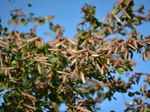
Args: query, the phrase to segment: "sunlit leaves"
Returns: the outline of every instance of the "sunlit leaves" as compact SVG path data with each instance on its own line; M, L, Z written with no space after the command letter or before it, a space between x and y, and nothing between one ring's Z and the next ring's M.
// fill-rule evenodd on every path
M19 25L27 25L29 23L34 23L38 25L42 25L46 23L51 21L54 17L55 16L49 16L39 17L33 16L35 15L31 13L29 14L25 14L23 10L21 9L15 9L11 11L11 19L9 21L10 24Z
M90 17L95 15L96 11L96 7L92 6L93 5L86 4L82 9L83 13L84 11L85 16Z
M136 73L130 77L129 76L127 81L123 81L122 79L118 78L118 74L123 75L127 72L133 71L135 63L133 60L133 55L135 52L141 54L144 60L148 60L150 57L149 47L150 43L149 37L143 38L145 37L139 38L141 35L136 31L136 26L141 24L145 21L148 21L147 17L136 15L137 11L134 11L133 0L120 0L107 17L105 21L101 22L95 15L97 10L94 6L86 4L82 9L83 14L83 19L80 24L75 39L70 39L63 37L64 29L61 25L52 23L53 16L36 17L35 15L31 13L27 15L20 9L13 10L11 13L11 18L10 22L17 25L25 25L29 23L33 23L37 25L41 25L49 22L49 29L56 33L56 39L47 43L36 35L36 29L33 28L29 33L23 33L15 31L11 31L1 25L0 30L2 38L0 38L0 88L5 89L9 89L11 90L4 95L4 104L2 108L7 112L11 110L16 111L23 111L27 112L42 111L46 108L50 111L57 111L61 103L65 103L69 112L81 111L86 112L94 111L94 107L96 103L104 101L106 99L111 100L116 92L128 93L128 96L133 97L143 95L142 97L146 98L150 98L150 92L146 85L150 84L150 79L148 74L145 78L144 82L139 91L129 91L133 85L139 84L142 74L140 73ZM115 37L111 39L106 38L110 35L117 36L113 34L120 34L126 37L121 39ZM134 100L134 106L141 105L145 105L143 100L138 100L140 101ZM144 6L138 10L139 13L143 13ZM145 112L149 108L145 106ZM128 104L127 109L131 106ZM92 97L96 94L96 98Z

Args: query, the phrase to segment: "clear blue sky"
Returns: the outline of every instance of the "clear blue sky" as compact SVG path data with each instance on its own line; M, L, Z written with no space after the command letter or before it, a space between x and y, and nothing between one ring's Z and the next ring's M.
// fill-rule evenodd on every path
M75 34L76 30L76 26L79 22L80 21L82 16L80 8L86 3L89 3L96 6L97 8L97 17L103 20L108 11L110 11L115 3L117 1L115 0L1 0L0 3L0 18L2 18L4 20L8 20L10 12L10 10L14 9L15 8L20 8L24 10L26 12L33 12L37 15L42 16L51 15L55 16L55 19L52 21L55 23L61 24L65 29L65 35L72 38ZM108 109L117 109L117 112L122 112L121 106L122 107L125 100L126 100L126 96L124 95L116 94L116 96L119 96L119 99L113 103L111 103L106 101L100 106L104 105L104 108L102 108L102 112L107 112ZM137 61L138 66L136 66L136 71L150 72L150 62L143 62L137 54L135 57L135 58ZM52 39L53 39L53 34L51 34L51 37L44 35L43 35L45 31L49 31L48 26L45 25L38 29L38 34L47 41L47 40ZM150 23L145 23L145 24L139 27L139 32L144 33L142 34L146 35L150 34ZM137 5L138 6L142 4L144 4L146 9L150 9L150 0L135 0ZM15 29L19 29L22 31L26 31L30 26L24 27L26 28L20 27L15 27L13 26L10 28ZM28 1L32 3L32 7L30 9L27 5ZM6 24L6 23L7 22L3 23Z

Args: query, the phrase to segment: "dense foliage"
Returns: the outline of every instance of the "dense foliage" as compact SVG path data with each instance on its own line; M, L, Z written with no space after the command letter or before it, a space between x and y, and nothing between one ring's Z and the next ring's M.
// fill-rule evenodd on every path
M150 112L150 103L145 100L150 98L150 92L149 88L150 82L150 75L145 73L133 73L134 67L136 64L133 59L134 54L139 55L146 61L150 59L150 37L143 37L137 30L137 26L143 24L143 22L149 22L150 18L150 13L144 13L144 5L136 10L134 6L134 1L130 0L119 0L119 1L108 15L104 21L100 21L95 15L96 11L95 7L87 4L81 9L84 15L82 20L77 29L77 33L75 39L71 39L63 37L63 28L59 25L51 23L53 16L41 17L35 17L34 15L26 16L19 10L14 10L11 14L11 19L9 22L12 24L27 24L31 22L37 24L42 24L49 23L50 29L56 33L56 39L46 43L39 37L35 33L34 29L27 33L24 33L16 31L10 31L7 27L0 26L0 89L0 93L3 94L4 101L0 108L0 112L44 112L42 111L58 112L60 104L65 103L67 107L67 112L93 112L97 111L95 105L107 99L111 100L116 92L127 93L130 97L134 97L132 103L127 104L125 111L128 112ZM140 80L144 81L137 91L132 90L132 86L138 84ZM119 74L128 76L126 81L117 76ZM116 38L118 34L121 38ZM127 71L130 75L126 75ZM111 36L115 38L110 39Z

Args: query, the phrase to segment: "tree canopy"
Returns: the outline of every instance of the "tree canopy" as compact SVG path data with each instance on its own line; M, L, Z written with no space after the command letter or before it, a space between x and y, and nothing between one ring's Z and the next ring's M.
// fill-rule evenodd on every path
M133 72L136 63L133 56L138 54L142 57L144 61L148 61L150 58L150 36L145 37L137 31L137 26L150 21L150 13L145 13L144 6L135 9L134 0L119 0L112 10L107 16L104 21L100 21L95 15L97 8L89 4L85 4L82 9L83 17L77 28L76 38L72 39L67 38L63 35L64 31L62 25L55 24L50 20L54 18L53 16L37 17L32 14L26 15L20 9L16 9L11 12L11 18L9 22L10 24L21 25L25 25L29 23L38 24L49 24L49 28L56 33L56 39L45 43L42 38L38 37L34 29L31 29L30 32L25 33L17 31L12 31L0 24L0 94L4 93L3 96L4 101L0 108L0 112L42 112L46 111L51 112L59 112L59 108L60 104L65 103L67 107L67 112L93 112L98 111L95 105L102 102L106 99L110 100L115 99L113 95L117 92L129 94L127 95L133 98L132 103L126 104L125 112L150 112L150 103L145 100L150 98L150 77L149 73L141 73ZM136 91L132 89L133 85L137 85L141 79L143 84ZM123 75L128 75L127 80L122 79L116 74ZM117 34L119 34L121 38L117 38ZM29 3L29 7L33 6ZM111 35L113 38L109 39Z

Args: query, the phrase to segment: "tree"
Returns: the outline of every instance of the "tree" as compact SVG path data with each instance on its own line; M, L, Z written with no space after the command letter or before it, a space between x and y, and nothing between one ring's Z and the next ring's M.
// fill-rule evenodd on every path
M58 112L60 104L65 103L67 106L67 112L90 112L97 111L95 105L107 99L111 100L115 92L125 93L134 98L133 99L132 104L128 103L125 112L150 112L150 103L145 100L150 98L150 91L148 87L150 84L150 75L147 73L133 73L135 63L133 59L133 54L139 54L145 62L150 59L150 37L144 37L137 32L137 27L145 22L149 22L150 18L150 14L144 14L144 6L143 6L135 10L133 0L119 0L119 1L108 15L104 21L100 21L95 15L96 11L96 7L86 4L83 6L82 11L84 15L82 20L77 29L76 38L72 40L63 36L63 29L61 25L54 24L50 21L54 16L41 17L37 17L33 15L26 16L21 10L17 9L11 12L11 19L9 22L12 24L29 24L27 23L41 24L48 23L51 30L56 32L56 39L45 43L42 39L38 37L32 28L30 32L24 33L16 31L12 31L0 24L0 31L1 35L0 42L0 91L4 93L3 97L4 101L0 109L1 112L38 112L47 111ZM127 72L131 74L126 81L120 78L115 74L126 75ZM138 84L141 79L143 83L137 91L132 90L132 86ZM115 38L116 34L119 34L122 38ZM115 36L110 41L109 36ZM137 100L137 96L139 96Z

